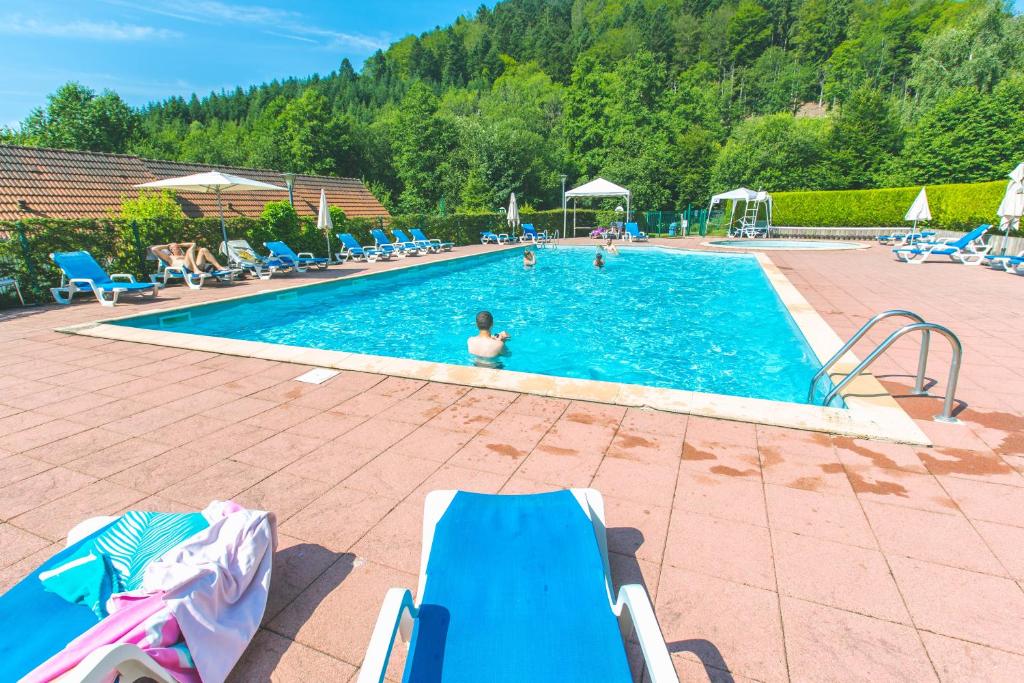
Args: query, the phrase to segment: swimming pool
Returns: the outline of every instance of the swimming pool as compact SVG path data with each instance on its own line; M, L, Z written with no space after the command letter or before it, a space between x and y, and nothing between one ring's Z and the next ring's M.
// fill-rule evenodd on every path
M539 250L537 267L525 270L521 248L292 289L117 321L117 325L462 365L472 365L465 339L474 333L474 315L483 308L493 312L497 329L511 332L510 354L501 358L503 368L530 373L804 403L809 380L820 364L753 255L692 252L655 248L622 248L619 256L609 256L604 270L593 268L594 247L564 247Z
M821 240L789 239L723 239L706 242L706 246L712 246L735 249L766 250L842 250L863 249L867 246L854 243Z

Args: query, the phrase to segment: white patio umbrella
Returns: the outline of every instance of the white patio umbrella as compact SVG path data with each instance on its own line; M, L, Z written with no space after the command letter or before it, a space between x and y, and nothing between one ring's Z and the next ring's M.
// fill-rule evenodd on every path
M928 221L932 219L925 188L923 186L905 216L905 221L913 221L912 235L916 234L917 223L920 221Z
M1007 253L1008 241L1008 234L1011 229L1019 229L1021 216L1024 215L1024 163L1021 163L1008 174L1010 179L1005 193L997 212L1000 217L1000 225L1004 230L1003 254Z
M333 228L333 224L330 214L326 196L325 189L322 188L320 198L317 222L317 228L323 230L325 234L327 246L327 255L328 261L331 261L330 233Z
M510 200L506 215L507 224L512 228L512 236L515 237L515 228L520 222L520 217L516 197L513 191L510 196Z
M170 189L186 192L215 193L221 225L223 242L226 250L228 240L221 201L221 194L227 192L238 192L268 190L275 190L287 192L287 188L274 185L218 171L212 171L175 178L171 178L135 185L138 188L153 188Z

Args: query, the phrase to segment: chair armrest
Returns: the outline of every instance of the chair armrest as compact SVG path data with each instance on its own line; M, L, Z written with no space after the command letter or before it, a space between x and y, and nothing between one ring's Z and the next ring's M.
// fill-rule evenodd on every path
M407 642L411 636L413 621L418 616L418 610L414 604L411 592L407 589L391 588L386 594L363 661L357 683L383 683L396 633L400 632L403 640Z
M96 649L87 656L75 667L63 675L60 680L81 683L102 683L111 680L112 674L117 673L121 674L123 680L136 680L147 678L162 683L176 683L166 670L135 644L121 643L120 644L106 645Z
M314 254L311 252L300 252L296 255L300 258L314 258Z
M622 617L623 609L627 611L643 653L648 675L652 683L679 683L678 678L648 596L644 588L637 584L621 586L613 611L617 616Z
M111 280L115 281L119 278L123 278L132 283L136 282L134 275L121 273L111 274Z

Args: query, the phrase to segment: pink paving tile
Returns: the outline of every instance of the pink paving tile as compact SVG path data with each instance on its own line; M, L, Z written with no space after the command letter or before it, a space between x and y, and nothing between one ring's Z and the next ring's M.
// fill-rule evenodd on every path
M872 532L857 500L846 496L837 496L798 489L767 484L765 490L769 523L772 528L862 547L874 549L877 545Z
M336 387L329 385L312 386L310 391L304 393L299 397L290 401L294 405L321 410L330 410L338 406L342 403L357 395L357 391L341 387Z
M345 480L345 486L389 498L401 499L409 494L439 468L437 462L386 452L379 455Z
M255 427L247 424L235 422L229 426L205 436L195 444L196 449L201 448L206 444L216 444L216 450L227 457L262 442L275 434L273 430Z
M65 467L99 478L104 478L152 458L169 450L166 444L140 438L132 438L67 462Z
M563 419L582 424L591 425L598 425L606 427L618 427L625 414L626 407L573 401L566 409Z
M392 406L400 401L402 397L382 394L361 393L334 407L332 411L347 414L364 416L368 418L384 413Z
M227 500L247 489L269 476L273 471L230 460L223 460L161 491L160 495L181 502L203 508L212 500Z
M444 489L452 489L484 493L497 493L505 483L506 478L496 474L446 464L441 467L417 488L413 495L408 500L421 506L426 495L429 491Z
M88 401L72 401L49 404L36 409L35 412L47 415L53 418L70 419L77 423L93 427L97 427L124 415L143 409L144 405L131 399L118 400L108 396L93 393L88 395Z
M326 482L334 486L361 468L378 455L377 449L366 449L354 447L342 440L327 443L300 457L281 471L307 478Z
M889 469L900 469L925 474L927 471L913 447L909 445L859 439L843 436L833 436L836 453L841 462L852 467L867 466Z
M315 500L331 487L329 483L304 478L284 472L277 472L234 497L235 501L248 508L269 511L274 513L279 523L286 520Z
M639 408L628 408L620 425L621 429L629 431L650 434L682 437L686 434L689 416L685 414L672 413Z
M52 464L22 455L0 456L0 488L28 478L52 468Z
M279 403L294 402L298 405L303 405L299 399L309 394L316 392L321 386L291 380L287 380L254 393L254 397ZM307 407L316 407L314 406L304 406Z
M263 622L268 623L272 619L335 562L341 558L341 554L307 542L279 533L277 548L274 555L271 585Z
M479 435L474 438L448 460L450 464L462 467L481 470L508 477L512 475L524 462L532 447L531 443L514 445L507 443L502 439Z
M231 458L236 461L258 466L271 470L278 470L293 462L323 444L323 440L307 436L302 436L288 432L283 432L274 435L246 449L234 454Z
M662 507L604 496L605 510L609 550L627 556L632 556L655 563L661 562L665 548L671 510L667 507Z
M215 409L210 413L215 417L231 422L239 422L246 420L275 407L277 404L272 402L246 396L238 398Z
M672 505L675 492L676 477L678 468L652 465L615 458L606 457L598 468L591 485L606 495L636 502L668 507Z
M702 660L721 664L719 668L762 681L787 681L784 646L777 594L772 592L696 573L665 566L659 580L656 613L667 643L685 643ZM679 670L687 666L679 661L691 658L686 652L673 648L673 658Z
M6 523L0 523L0 567L7 567L50 545L52 542Z
M105 481L98 481L62 496L58 499L24 513L10 520L12 524L42 537L55 541L65 538L68 531L78 523L92 517L112 514L144 498L145 493Z
M464 432L475 433L488 424L494 418L495 413L488 409L456 403L447 408L429 421L426 425L438 428Z
M931 474L919 474L897 469L887 469L870 466L856 465L846 467L847 475L858 498L862 500L926 510L947 514L957 513L955 502Z
M798 598L890 621L911 623L885 559L880 552L773 529L773 542L775 553L775 564L780 594Z
M353 446L368 449L376 449L383 451L398 442L417 429L417 425L395 421L383 416L377 416L369 419L351 430L343 437L345 442Z
M473 407L490 411L496 414L500 412L516 400L519 395L513 392L502 391L490 389L474 388L457 400L457 404L469 407Z
M165 426L178 422L190 415L186 412L173 410L159 406L144 410L135 414L112 420L104 425L105 429L125 434L129 436L141 436Z
M87 394L86 390L62 386L54 386L44 391L35 392L17 396L5 395L3 399L5 406L0 409L0 417L5 417L21 410L32 410L57 403L72 401Z
M939 447L931 449L922 449L919 453L921 460L932 474L938 476L942 475L1024 487L1024 477L1012 467L1002 458L989 451L982 452Z
M194 446L190 445L168 451L108 476L109 480L134 489L154 494L209 468L228 457L218 449L212 449L203 445ZM196 501L192 507L202 507L205 503L201 505Z
M192 441L200 440L209 435L233 427L235 423L213 417L207 415L197 414L147 433L144 435L146 439L162 443L169 447L177 447Z
M347 681L354 675L356 668L333 657L268 631L260 629L227 680L232 683L244 683L254 681Z
M458 400L468 392L470 388L459 385L436 383L438 382L428 382L410 396L413 398L448 405Z
M444 462L473 438L471 434L465 432L455 431L425 425L418 428L400 441L389 448L387 452L440 462Z
M387 416L392 419L417 425L422 425L444 410L448 404L413 398L405 398L387 410Z
M681 468L679 473L673 507L678 510L683 510L755 525L768 526L768 520L765 510L765 499L764 488L760 480L752 481L739 477L704 474Z
M765 527L746 524L678 510L672 512L672 520L665 552L665 563L675 567L774 591L776 586L772 555L772 547L769 531Z
M232 402L238 397L234 394L215 388L200 390L188 387L181 397L164 404L167 408L183 412L192 415L203 413L211 413L221 406Z
M522 394L511 404L505 410L509 413L556 419L562 416L570 402L567 400L526 394Z
M397 504L398 500L343 486L339 486L332 489L301 511L279 526L281 532L307 542L317 544L335 552L342 552L347 550L386 515Z
M396 377L388 377L366 390L370 393L405 398L410 396L424 386L426 382L419 380Z
M603 458L600 451L580 452L574 449L559 446L545 438L537 446L520 466L517 474L538 482L545 482L558 488L585 487L589 486Z
M681 436L656 435L630 431L620 427L613 439L606 452L607 457L673 468L677 467L681 460L683 440Z
M951 477L940 477L941 484L969 519L988 521L1024 527L1024 488Z
M561 449L566 449L583 453L604 453L614 437L616 428L600 425L589 425L572 421L565 419L561 419L553 425L543 437L541 444Z
M955 567L993 574L1005 575L1003 568L972 525L964 517L864 501L863 508L884 553L901 555ZM1024 541L1024 528L1020 536Z
M5 592L15 584L24 579L32 572L36 570L41 564L66 547L64 542L50 544L7 567L0 569L0 592Z
M56 467L9 485L0 488L0 521L4 521L74 492L95 481L93 477L61 467Z
M616 592L623 586L632 584L639 585L644 587L653 605L656 599L658 582L660 577L660 565L644 560L639 560L632 556L609 552L609 563L613 587Z
M525 442L535 444L550 431L556 422L555 418L548 416L535 416L518 413L511 413L506 411L500 414L490 421L479 433L483 436L505 439L517 444Z
M976 451L985 451L988 447L983 440L979 437L965 424L949 424L938 422L928 419L918 419L914 420L935 446Z
M976 681L1017 681L1024 680L1024 657L975 644L926 632L921 632L921 637L940 679L945 682Z
M48 415L38 412L30 411L25 411L6 417L0 418L0 438L4 438L7 445L3 446L6 449L11 450L13 444L17 443L17 433L28 430L41 424L46 423L53 419Z
M1024 631L1024 591L1012 580L900 557L889 557L890 566L916 626L920 629L1024 655L1024 641L1018 635Z
M320 411L291 404L280 404L244 420L245 424L278 431L287 429L318 415Z
M423 516L423 504L404 502L392 510L361 539L356 543L352 550L360 557L364 557L376 563L415 575L420 569Z
M781 602L790 677L799 681L935 681L936 677L926 652L914 628L783 596Z
M119 515L129 510L157 512L178 512L183 513L200 511L196 506L189 505L154 495L138 500L111 514Z
M352 371L341 371L336 377L328 381L327 386L338 388L342 388L359 392L363 392L377 384L385 378L382 375Z
M392 587L415 588L416 576L373 563L355 560L349 555L344 555L275 618L270 623L270 628L275 632L353 665L359 664L362 660L386 591Z
M1024 580L1024 527L1010 526L991 522L975 521L974 526L999 560L1008 573L1015 579Z

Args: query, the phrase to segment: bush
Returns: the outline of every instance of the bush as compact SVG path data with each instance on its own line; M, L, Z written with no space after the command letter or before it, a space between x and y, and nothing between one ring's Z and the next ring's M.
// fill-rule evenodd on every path
M780 226L865 227L904 227L907 223L903 218L919 191L919 186L885 189L773 193L774 208L773 223ZM1007 184L1003 180L985 183L938 185L928 186L927 193L933 220L926 225L931 228L950 230L967 231L983 223L999 223L996 213Z

